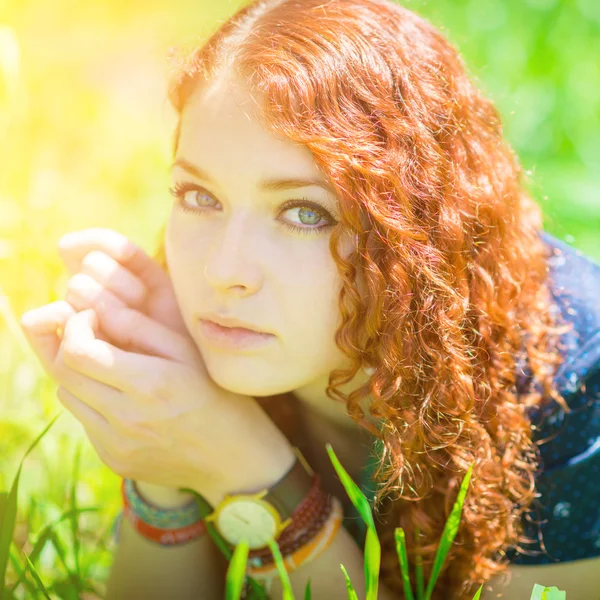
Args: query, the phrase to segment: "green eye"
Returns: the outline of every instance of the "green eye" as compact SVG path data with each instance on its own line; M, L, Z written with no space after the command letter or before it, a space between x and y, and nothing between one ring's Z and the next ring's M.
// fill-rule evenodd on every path
M300 219L307 218L308 220L319 219L317 223L324 220L326 224L318 227L314 227L308 226L304 227L296 225L284 220L280 221L281 225L287 229L296 233L307 234L330 229L338 223L332 216L326 207L317 202L304 198L289 200L283 204L280 210L280 214L295 208L300 208L299 215ZM185 212L202 214L212 209L211 205L206 207L198 205L194 207L183 201L187 193L191 191L198 192L202 195L214 198L208 191L201 187L189 182L175 184L169 191L177 200L178 206Z

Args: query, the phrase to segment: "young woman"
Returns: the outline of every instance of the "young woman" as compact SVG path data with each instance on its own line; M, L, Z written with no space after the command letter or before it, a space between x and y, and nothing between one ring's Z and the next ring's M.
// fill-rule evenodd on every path
M22 325L49 373L60 383L58 398L82 422L101 459L123 478L124 516L106 598L222 598L226 564L198 517L190 490L202 495L215 511L210 516L232 548L243 535L252 541L248 571L277 598L282 592L266 543L275 538L281 546L296 597L302 597L309 577L314 598L346 598L342 563L359 592L363 590L363 527L331 465L326 442L370 499L382 548L380 599L405 597L393 535L397 526L405 530L411 569L419 552L427 581L446 519L470 464L473 471L458 533L432 597L469 600L482 582L489 582L482 597L528 598L535 582L566 590L569 598L596 600L600 589L600 508L597 479L600 466L600 266L542 230L542 212L528 194L517 159L503 139L499 115L467 77L457 52L437 30L414 13L385 0L267 0L246 5L181 64L170 93L179 117L174 146L172 211L154 259L117 232L93 229L65 235L60 252L72 274L66 299L24 315Z

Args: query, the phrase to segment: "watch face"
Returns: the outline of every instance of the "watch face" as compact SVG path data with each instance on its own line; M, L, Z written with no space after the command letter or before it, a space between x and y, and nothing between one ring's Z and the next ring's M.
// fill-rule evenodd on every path
M216 524L222 536L230 543L236 545L242 538L246 538L250 549L264 547L270 539L274 539L277 532L277 522L273 515L266 506L254 500L244 500L240 499L229 503L221 508L216 520Z

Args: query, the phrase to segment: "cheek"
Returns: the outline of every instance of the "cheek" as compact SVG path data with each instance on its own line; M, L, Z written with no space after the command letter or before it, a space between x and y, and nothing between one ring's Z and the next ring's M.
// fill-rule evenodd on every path
M296 269L288 270L288 281L287 290L291 311L287 318L293 323L295 334L301 341L302 346L310 346L312 355L323 353L329 354L335 345L334 338L335 332L341 320L341 313L339 303L339 299L342 282L333 263L331 265L322 260L311 265L300 266ZM294 281L289 281L290 276Z
M201 250L198 243L199 234L186 224L176 215L172 215L169 220L165 232L165 252L167 264L174 290L181 307L185 308L186 300L190 294L191 280L190 273L197 274L201 259Z
M203 252L201 240L206 237L197 223L193 224L192 219L187 218L174 208L168 221L165 233L165 251L170 269L177 270L185 269L186 265L197 265L199 260L201 260Z

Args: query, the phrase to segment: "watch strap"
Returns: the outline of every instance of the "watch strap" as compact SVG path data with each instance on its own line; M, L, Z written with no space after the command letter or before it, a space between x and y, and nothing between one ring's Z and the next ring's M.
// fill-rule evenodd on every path
M293 450L296 455L296 459L288 472L275 484L270 488L262 499L270 503L278 512L283 524L301 504L313 487L314 477L314 472L300 451L297 447L293 447Z

